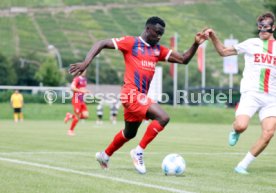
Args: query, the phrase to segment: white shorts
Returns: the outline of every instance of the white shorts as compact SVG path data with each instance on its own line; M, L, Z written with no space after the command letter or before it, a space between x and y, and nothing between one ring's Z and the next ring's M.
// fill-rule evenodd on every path
M262 93L247 91L249 92L242 93L237 111L236 112L236 116L241 115L247 115L251 117L258 111L259 111L259 118L261 121L265 118L273 116L276 116L276 97L272 95L264 93Z

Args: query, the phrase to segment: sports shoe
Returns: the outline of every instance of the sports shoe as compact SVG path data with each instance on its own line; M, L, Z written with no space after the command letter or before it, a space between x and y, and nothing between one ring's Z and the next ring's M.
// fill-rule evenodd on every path
M72 118L72 114L68 112L67 111L65 118L64 119L64 123L66 123Z
M235 167L234 171L240 174L248 175L249 174L245 168L237 166L238 167Z
M228 142L230 146L234 146L237 142L239 138L240 134L234 131L231 131L229 134Z
M75 135L74 131L70 130L68 130L67 134L70 136L74 136Z
M133 161L133 163L135 167L136 170L141 174L145 174L146 172L145 163L144 165L143 157L143 153L136 153L135 149L133 149L130 151L130 155Z
M104 152L97 152L95 156L97 161L99 162L100 166L104 169L108 169L108 163L109 159L105 159L104 156Z

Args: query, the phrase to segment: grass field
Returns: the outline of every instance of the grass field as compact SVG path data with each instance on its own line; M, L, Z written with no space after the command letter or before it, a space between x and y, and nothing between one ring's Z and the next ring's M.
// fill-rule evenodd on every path
M249 168L250 175L246 176L239 175L233 172L233 168L240 160L248 150L250 146L256 139L260 133L260 128L256 125L251 126L246 133L242 135L238 144L230 148L227 144L227 137L231 124L199 124L171 122L149 147L145 153L145 160L148 171L146 175L140 175L133 168L128 152L137 145L146 127L146 123L142 125L136 138L131 141L114 154L110 162L110 167L109 171L103 171L95 160L94 156L97 151L103 150L113 137L116 132L123 127L122 121L116 125L112 125L106 122L101 126L95 125L94 121L80 122L76 129L76 136L69 138L66 134L68 126L61 121L27 120L21 123L16 124L9 120L1 120L0 125L0 193L106 193L159 193L163 192L198 193L275 193L276 189L275 181L276 177L276 144L274 139L266 150ZM181 154L187 162L187 172L181 177L164 176L161 171L161 163L166 154L174 152Z
M180 105L175 108L170 105L162 105L161 107L166 111L171 118L171 122L192 123L203 123L226 124L231 124L234 118L234 108L226 108L223 106L186 106ZM57 104L55 103L51 105L45 104L30 104L26 103L23 109L25 120L62 120L64 117L66 112L72 112L72 104ZM2 109L0 112L0 120L10 120L13 118L13 114L12 109L8 103L0 103L0 109ZM88 104L89 120L96 120L96 104ZM109 106L105 105L104 108L104 114L103 118L106 122L109 118L110 111ZM122 107L119 109L118 120L123 120L123 111ZM259 121L257 115L252 119L251 123L258 124Z

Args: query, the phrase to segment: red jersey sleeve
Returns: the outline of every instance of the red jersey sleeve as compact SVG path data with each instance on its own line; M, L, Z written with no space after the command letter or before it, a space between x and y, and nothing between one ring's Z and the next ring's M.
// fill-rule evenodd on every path
M167 48L167 47L160 45L160 54L158 60L161 61L168 61L169 58L171 54L172 50Z
M113 38L112 40L114 44L115 48L115 49L119 50L123 52L127 52L127 51L131 50L134 42L134 37L130 36L123 36L125 37L117 38Z

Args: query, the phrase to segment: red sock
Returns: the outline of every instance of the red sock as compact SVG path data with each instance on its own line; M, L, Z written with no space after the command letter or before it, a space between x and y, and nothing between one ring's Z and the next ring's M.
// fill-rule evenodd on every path
M76 125L78 123L78 119L74 114L72 117L72 122L70 128L71 132L72 130L73 132Z
M159 132L163 130L164 127L160 125L158 121L157 120L153 120L147 128L147 129L142 139L139 144L141 148L145 149L150 142L156 137Z
M125 138L123 134L123 130L122 130L118 132L115 136L113 140L107 148L106 147L105 153L109 156L110 156L121 147L122 147L124 143L128 141L129 140Z

